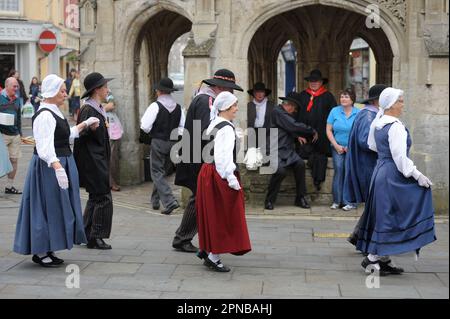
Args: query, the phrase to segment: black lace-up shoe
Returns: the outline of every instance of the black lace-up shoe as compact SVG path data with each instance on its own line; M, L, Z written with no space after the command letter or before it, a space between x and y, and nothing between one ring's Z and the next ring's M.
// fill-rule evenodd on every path
M231 269L228 267L222 264L220 260L219 260L216 262L214 262L207 257L207 258L204 259L204 265L213 270L217 272L229 272Z
M391 265L391 260L390 260L383 262L384 261L379 261L379 263L381 270L387 273L392 274L396 274L396 275L400 274L404 272L404 269L399 267L397 267L392 264Z

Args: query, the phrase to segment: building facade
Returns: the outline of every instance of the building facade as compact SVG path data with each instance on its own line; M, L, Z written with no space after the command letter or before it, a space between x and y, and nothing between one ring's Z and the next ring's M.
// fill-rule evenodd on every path
M40 80L50 73L56 73L63 77L67 75L67 70L73 67L78 67L77 57L79 52L79 13L78 0L0 0L0 86L4 84L5 79L11 69L18 69L25 86L29 85L33 76L37 76ZM50 53L43 52L38 46L39 36L45 30L51 30L57 37L57 48Z
M125 124L125 134L122 144L122 183L139 183L143 180L142 147L138 142L140 112L147 107L151 93L151 84L167 74L168 57L171 46L178 37L189 32L189 40L184 52L184 99L187 106L198 81L210 77L217 68L229 68L235 72L239 84L247 90L257 81L263 81L276 93L278 85L277 62L280 50L290 39L297 49L296 80L297 91L307 86L303 79L311 69L319 68L330 81L328 89L335 94L347 84L350 47L355 38L361 38L369 45L376 62L375 81L405 89L406 113L403 119L412 133L414 144L411 155L420 170L434 181L435 208L441 212L448 212L449 161L448 122L449 74L448 25L449 0L419 0L415 1L397 0L253 0L81 0L80 4L81 26L81 70L83 74L96 70L116 79L110 83L120 104L119 114ZM237 92L242 107L250 97L245 93ZM245 123L246 108L240 107L240 122ZM249 195L253 192L251 184L246 184Z

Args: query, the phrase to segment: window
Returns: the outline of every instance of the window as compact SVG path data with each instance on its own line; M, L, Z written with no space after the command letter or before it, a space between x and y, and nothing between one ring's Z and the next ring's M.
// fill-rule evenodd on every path
M19 12L20 10L20 5L19 0L0 0L0 13L1 11L8 12Z
M22 5L23 0L0 0L0 16L20 16L23 12L23 3Z

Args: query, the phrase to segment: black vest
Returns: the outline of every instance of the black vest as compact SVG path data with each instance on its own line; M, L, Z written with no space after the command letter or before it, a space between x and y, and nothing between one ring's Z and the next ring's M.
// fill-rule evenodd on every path
M50 110L45 108L41 108L32 118L32 126L35 119L41 112L46 111L50 112L53 116L56 121L56 126L54 134L54 144L55 152L57 157L66 157L71 155L72 153L70 146L70 140L69 142L70 134L70 127L66 119L61 119L60 117ZM34 148L34 154L38 155L36 148Z
M214 134L211 137L210 142L214 142L214 139L216 135L219 130L226 126L228 126L232 127L234 132L235 132L235 127L234 129L233 125L226 121L222 121L215 126L211 133L212 134ZM237 160L236 151L236 139L233 151L233 161L236 165L236 158ZM214 152L215 144L211 151L211 155L213 159L214 157Z
M156 138L168 141L170 140L170 135L173 129L178 128L181 117L181 106L177 104L175 109L171 114L160 102L156 102L159 107L159 111L152 128L149 134L152 138Z

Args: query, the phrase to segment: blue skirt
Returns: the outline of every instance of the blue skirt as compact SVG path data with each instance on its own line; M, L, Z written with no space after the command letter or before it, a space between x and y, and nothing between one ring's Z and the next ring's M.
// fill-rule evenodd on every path
M46 253L50 251L58 251L72 248L74 244L79 244L87 242L84 230L79 189L78 171L73 156L59 158L61 164L66 171L69 181L69 188L64 190L59 187L53 168L49 168L46 163L34 154L29 166L16 228L14 247L14 252L25 255Z
M434 211L432 201L432 193L430 188L421 187L414 178L405 178L398 170L392 159L383 159L378 161L374 171L359 233L359 237L356 248L362 252L383 256L399 254L418 250L424 246L436 240L434 224Z

